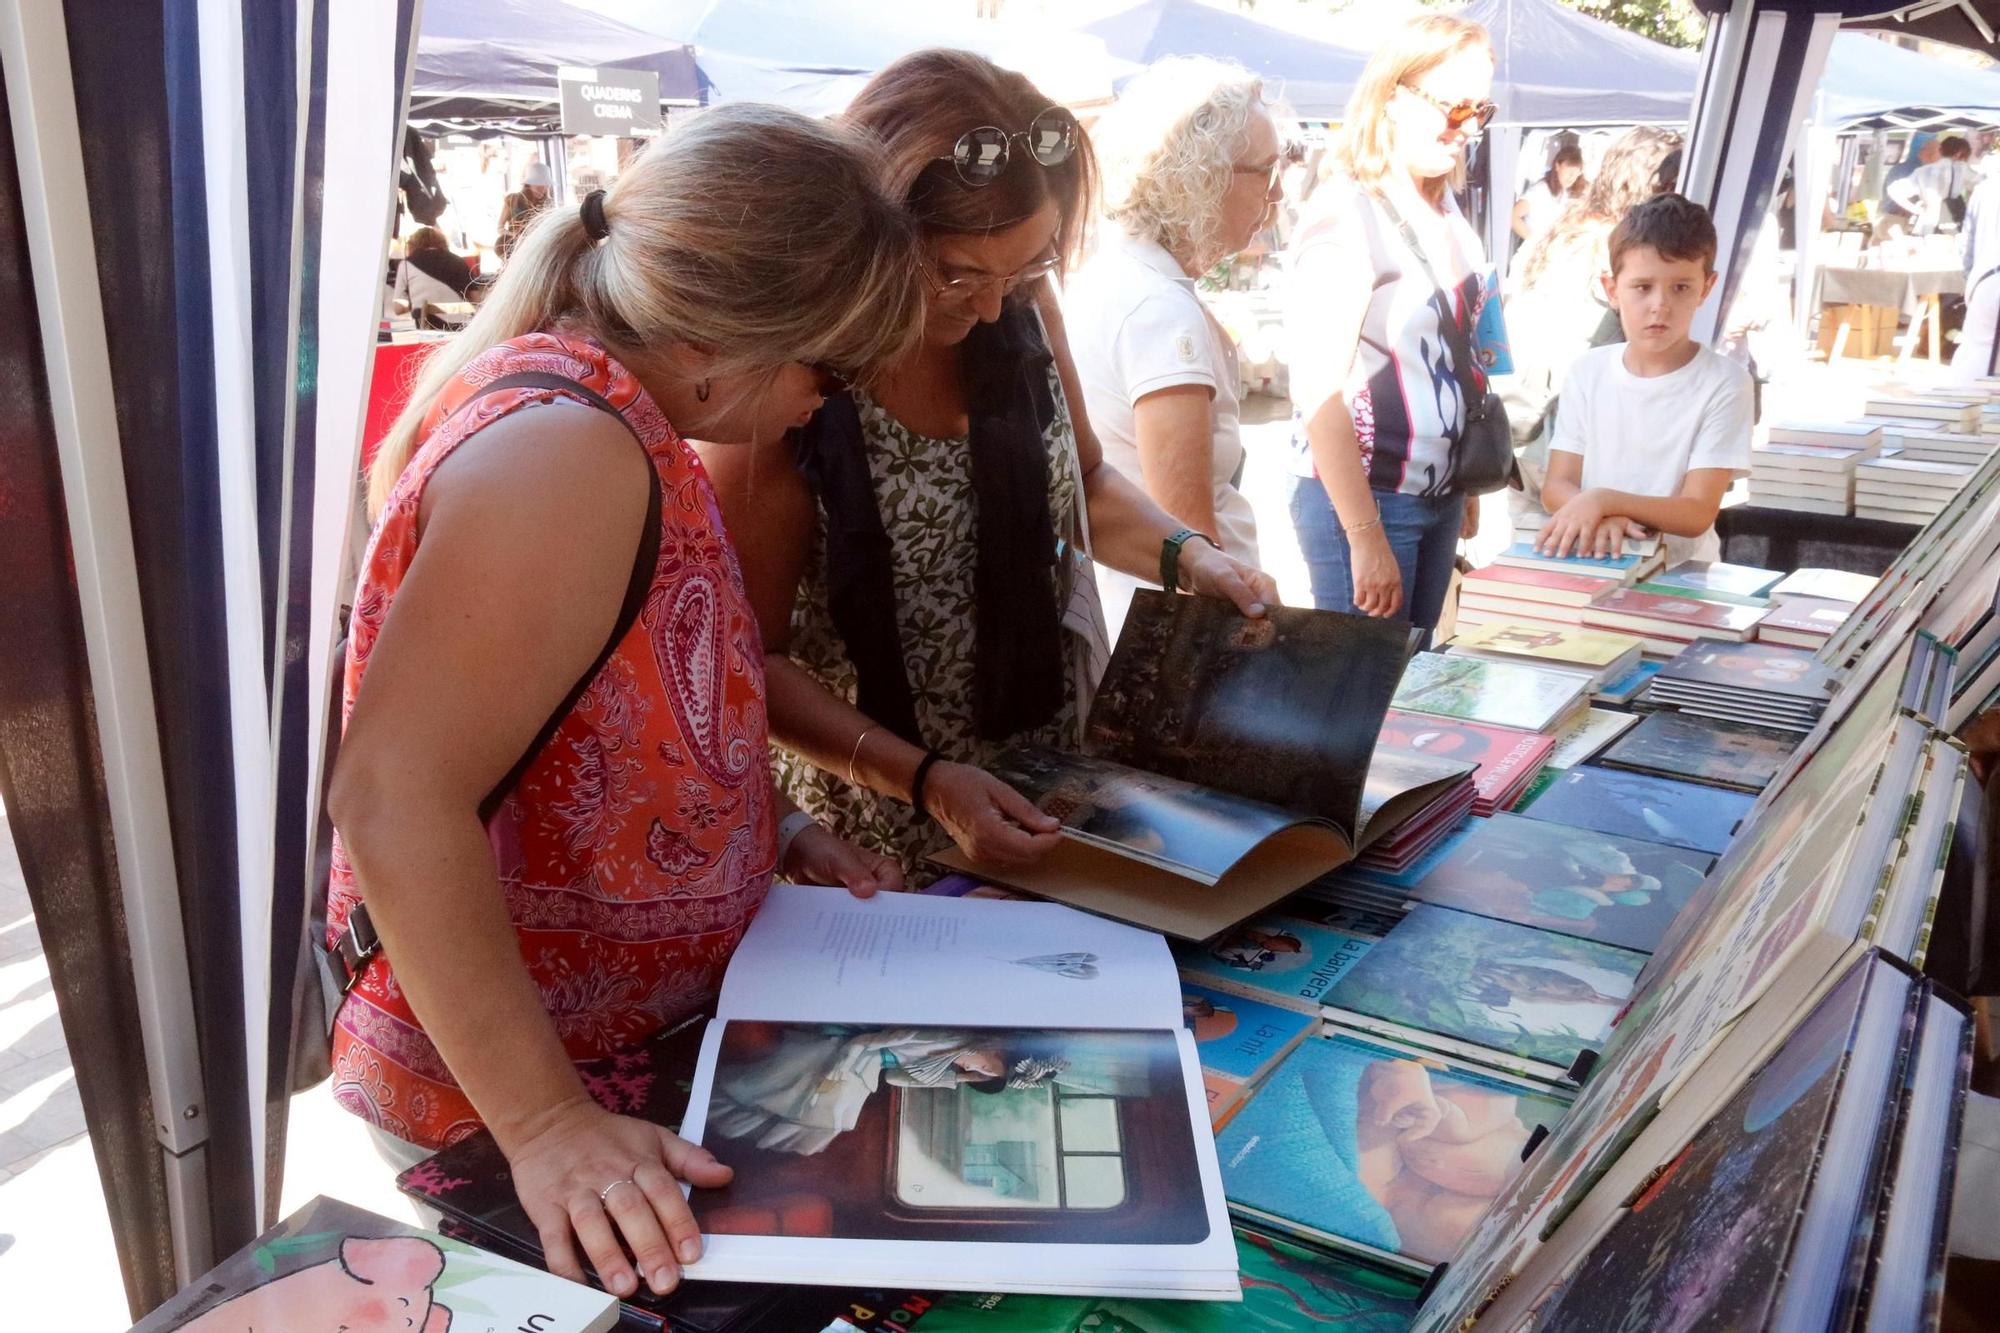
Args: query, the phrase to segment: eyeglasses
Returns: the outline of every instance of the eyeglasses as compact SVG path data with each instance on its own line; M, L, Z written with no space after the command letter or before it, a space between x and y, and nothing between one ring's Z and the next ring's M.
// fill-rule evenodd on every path
M1060 265L1060 255L1049 255L1034 261L1012 274L1004 275L985 274L949 276L927 269L938 298L950 302L968 299L998 284L1004 296L1038 281L1054 272Z
M800 362L814 377L815 393L824 400L848 391L853 387L854 377L848 373L835 367L820 362Z
M1231 171L1236 174L1262 178L1265 184L1264 194L1273 200L1279 196L1282 174L1287 162L1282 154L1268 165L1254 165L1232 164Z
M1033 159L1044 168L1058 167L1073 155L1081 132L1075 118L1064 108L1054 105L1035 116L1026 131L1010 133L996 126L978 126L959 136L951 154L935 160L951 162L960 181L969 188L981 188L994 182L1005 172L1011 157L1011 142L1024 140Z
M1477 122L1469 133L1482 133L1497 112L1497 104L1490 99L1473 100L1467 99L1451 102L1436 96L1415 85L1406 83L1399 85L1444 113L1447 127L1452 130L1464 130L1469 123Z

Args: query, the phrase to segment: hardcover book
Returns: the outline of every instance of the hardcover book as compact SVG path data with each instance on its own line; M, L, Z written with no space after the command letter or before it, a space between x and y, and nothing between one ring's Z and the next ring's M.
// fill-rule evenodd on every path
M1543 761L1545 769L1567 769L1590 759L1640 720L1633 714L1592 707L1574 724L1556 733L1553 746Z
M1794 647L1765 644L1746 644L1700 639L1659 670L1658 682L1735 691L1748 696L1768 695L1823 706L1832 695L1833 674L1808 652Z
M1784 576L1784 572L1721 562L1689 560L1654 575L1648 582L1661 588L1678 590L1680 595L1725 594L1730 597L1748 599L1744 604L1762 604L1762 599Z
M1329 990L1372 946L1374 939L1288 917L1260 915L1200 944L1181 944L1174 949L1183 979L1303 1013L1317 1014Z
M1565 771L1524 815L1529 818L1718 854L1727 847L1740 821L1754 805L1754 798L1748 794L1587 764Z
M1710 602L1688 597L1666 596L1622 588L1607 592L1584 611L1585 624L1632 627L1649 634L1663 632L1669 637L1735 639L1747 636L1763 616L1761 609Z
M1583 706L1591 686L1586 678L1572 672L1494 662L1437 653L1419 653L1410 659L1392 699L1395 709L1536 731L1547 731Z
M1706 853L1502 813L1480 823L1412 890L1412 897L1425 902L1647 953L1657 948L1680 909L1689 901L1716 858Z
M617 1323L620 1307L613 1297L450 1238L381 1217L323 1196L312 1201L156 1309L136 1326L132 1333L231 1333L338 1328L356 1331L393 1328L414 1333L510 1333L525 1327L545 1333L603 1333Z
M1799 744L1798 734L1669 712L1647 715L1637 726L1607 748L1597 761L1603 765L1755 793L1761 791L1775 779Z
M1483 817L1509 805L1548 757L1557 742L1546 735L1392 709L1386 716L1377 747L1473 764L1476 797L1472 812Z
M1794 571L1772 588L1770 595L1775 602L1794 597L1808 597L1817 599L1858 603L1867 597L1878 581L1875 577L1838 570L1813 568Z
M1418 1274L1447 1259L1493 1196L1521 1169L1521 1150L1537 1125L1554 1125L1566 1103L1549 1089L1437 1059L1405 1045L1332 1032L1309 1039L1289 1055L1217 1138L1228 1199L1240 1217L1339 1250L1354 1251Z
M1547 1082L1562 1077L1583 1050L1598 1050L1630 993L1646 955L1593 941L1420 903L1331 990L1325 1012L1336 1023L1405 1041Z
M1219 990L1186 982L1182 986L1183 1019L1196 1040L1213 1125L1223 1124L1249 1090L1292 1048L1318 1025L1317 1009L1311 1015L1276 1007Z
M1630 636L1586 629L1547 630L1501 625L1485 625L1460 629L1450 640L1450 651L1492 660L1525 661L1580 671L1598 683L1608 676L1623 676L1640 658L1639 642Z
M988 768L1062 823L1064 839L1055 852L1029 867L979 866L954 848L935 858L940 864L1187 939L1206 939L1337 866L1466 780L1466 766L1405 756L1370 757L1408 648L1408 629L1393 621L1274 606L1263 619L1247 619L1226 601L1139 591L1092 708L1083 755L1016 747Z
M1464 576L1463 587L1465 592L1526 601L1581 607L1602 591L1605 585L1601 575L1581 575L1553 570L1496 564L1472 571Z
M1515 542L1495 558L1495 564L1578 575L1596 575L1613 583L1630 582L1664 566L1664 557L1657 551L1649 555L1627 554L1611 557L1579 556L1556 556L1537 551L1532 542Z

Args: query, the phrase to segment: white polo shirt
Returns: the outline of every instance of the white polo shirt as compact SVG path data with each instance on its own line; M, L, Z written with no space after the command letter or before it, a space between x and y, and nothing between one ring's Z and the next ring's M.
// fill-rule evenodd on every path
M1249 502L1232 483L1243 462L1236 349L1201 301L1194 284L1163 246L1108 223L1100 230L1100 249L1067 285L1062 304L1071 350L1083 388L1088 419L1108 461L1143 486L1143 473L1137 448L1134 407L1142 397L1173 387L1198 383L1212 394L1212 439L1210 469L1218 539L1226 553L1253 565L1259 561L1254 517ZM1108 625L1115 639L1136 586L1155 586L1099 565L1098 578Z

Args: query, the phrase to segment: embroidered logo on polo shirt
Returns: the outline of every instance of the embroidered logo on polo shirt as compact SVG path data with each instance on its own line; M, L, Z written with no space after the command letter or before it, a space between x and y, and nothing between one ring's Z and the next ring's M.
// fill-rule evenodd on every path
M1191 334L1182 333L1176 340L1175 345L1176 353L1182 361L1192 363L1196 358L1196 349L1194 340Z

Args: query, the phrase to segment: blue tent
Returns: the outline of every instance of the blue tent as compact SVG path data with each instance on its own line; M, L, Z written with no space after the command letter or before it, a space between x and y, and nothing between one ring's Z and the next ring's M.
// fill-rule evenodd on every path
M662 102L694 103L699 96L693 52L687 47L600 14L552 0L426 0L423 6L412 87L411 119L517 120L523 116L553 121L558 98L557 71L560 66L633 68L659 73Z
M1840 126L1893 111L1926 107L1943 112L2000 110L2000 74L1931 57L1858 33L1840 32L1834 37L1825 69L1813 102L1813 120L1820 125Z
M1367 50L1303 38L1297 34L1189 0L1146 0L1139 4L1083 26L1082 31L1101 38L1111 56L1143 67L1168 56L1200 55L1232 60L1254 71L1303 118L1339 118L1367 60Z
M1674 123L1688 119L1699 59L1695 52L1671 48L1548 0L1472 0L1461 13L1486 27L1497 57L1493 95L1503 122L1527 125Z

